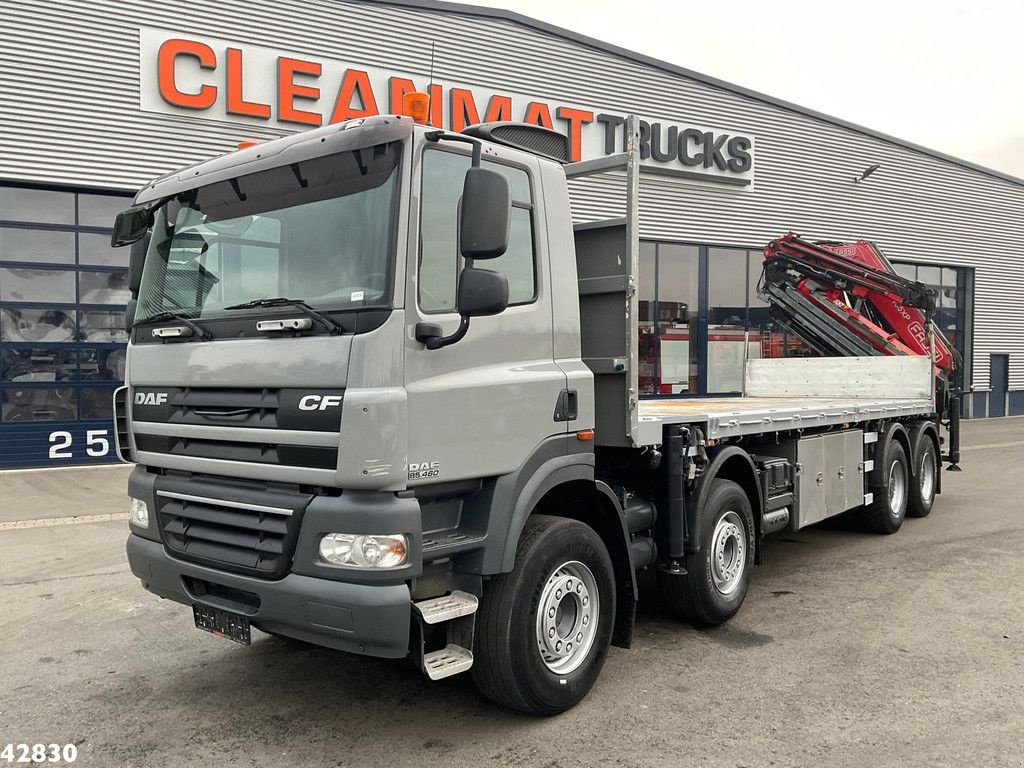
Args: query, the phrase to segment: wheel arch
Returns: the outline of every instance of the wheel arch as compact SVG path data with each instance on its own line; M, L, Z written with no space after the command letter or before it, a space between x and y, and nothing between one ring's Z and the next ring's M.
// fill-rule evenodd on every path
M616 587L616 613L612 639L612 645L628 648L631 642L638 592L638 586L630 555L630 539L621 505L614 491L605 482L583 478L569 479L563 474L560 481L545 485L545 492L529 506L530 515L539 514L576 520L593 529L605 545L612 563ZM515 545L529 516L525 516L513 537L511 529L509 541L513 546L511 559L504 563L510 571L515 565Z
M701 478L695 497L695 504L689 505L687 510L689 534L687 544L687 550L693 552L699 551L702 534L699 511L705 502L713 481L717 479L731 480L741 487L750 501L754 526L755 556L760 552L761 519L763 508L763 500L756 469L749 454L739 446L727 446L716 453Z
M874 454L874 469L872 473L870 486L876 488L888 488L888 473L885 467L885 458L890 442L895 441L900 444L906 455L908 473L911 469L913 458L911 438L905 426L898 422L892 422L879 430L879 436Z

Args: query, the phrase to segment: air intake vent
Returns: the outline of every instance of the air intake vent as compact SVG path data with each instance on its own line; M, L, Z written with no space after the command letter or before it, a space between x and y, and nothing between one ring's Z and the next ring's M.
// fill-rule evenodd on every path
M298 536L303 511L311 497L255 484L205 484L201 481L186 483L163 477L157 484L156 501L159 525L167 552L178 558L248 575L274 579L281 578L288 572Z
M504 122L491 122L468 127L461 133L475 138L520 149L564 163L570 160L568 139L565 135L542 127L526 123Z

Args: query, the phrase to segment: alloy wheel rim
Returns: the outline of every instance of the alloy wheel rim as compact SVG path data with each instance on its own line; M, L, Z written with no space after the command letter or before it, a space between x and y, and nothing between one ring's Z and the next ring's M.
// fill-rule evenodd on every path
M558 674L567 674L578 668L587 657L595 641L600 609L600 598L595 577L589 567L578 561L568 561L555 568L546 581L541 593L536 619L536 638L542 661L549 670Z
M737 512L729 511L719 519L712 537L711 552L711 575L716 590L723 595L731 595L740 586L746 565L746 537L743 522Z
M898 461L893 461L890 467L888 495L889 499L889 508L891 516L897 520L901 517L905 509L906 487L906 472L903 464Z

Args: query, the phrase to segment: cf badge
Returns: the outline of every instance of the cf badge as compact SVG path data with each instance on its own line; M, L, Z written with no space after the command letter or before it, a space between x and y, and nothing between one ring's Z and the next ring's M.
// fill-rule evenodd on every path
M302 397L299 401L298 408L305 411L323 411L333 407L339 407L342 403L342 395L322 395L310 394Z

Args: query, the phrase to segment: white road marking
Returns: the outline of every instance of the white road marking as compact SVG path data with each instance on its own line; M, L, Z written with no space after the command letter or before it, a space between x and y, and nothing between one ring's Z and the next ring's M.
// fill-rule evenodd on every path
M41 519L0 522L0 531L7 530L62 526L113 521L129 520L129 513L109 513L103 514Z
M1012 442L1009 442L986 444L965 446L961 447L961 452L965 451L987 449L1001 448L1018 447L1024 446L1024 441L1016 441Z

